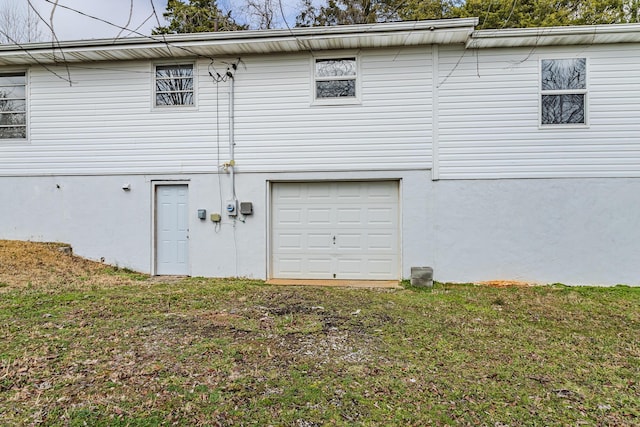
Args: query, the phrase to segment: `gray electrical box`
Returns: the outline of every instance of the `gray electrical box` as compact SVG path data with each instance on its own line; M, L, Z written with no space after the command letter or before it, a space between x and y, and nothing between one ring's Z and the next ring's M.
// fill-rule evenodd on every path
M206 209L198 209L197 214L199 219L204 220L206 219Z
M243 215L252 215L253 213L253 209L252 202L241 202L240 205L240 213Z

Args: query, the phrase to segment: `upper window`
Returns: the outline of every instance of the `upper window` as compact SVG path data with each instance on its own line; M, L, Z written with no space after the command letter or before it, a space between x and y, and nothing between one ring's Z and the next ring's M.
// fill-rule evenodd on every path
M155 67L155 106L190 106L194 105L194 68L193 64L182 64L178 65L159 65Z
M356 81L357 75L356 58L353 57L349 58L315 59L315 100L328 99L355 99L357 94L356 91Z
M586 124L586 59L581 57L576 59L547 59L541 61L541 125L569 124Z
M26 78L25 73L2 73L0 76L0 139L26 139Z

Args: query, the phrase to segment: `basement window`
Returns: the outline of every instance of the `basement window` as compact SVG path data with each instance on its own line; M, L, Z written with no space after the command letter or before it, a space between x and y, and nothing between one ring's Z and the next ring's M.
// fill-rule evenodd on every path
M180 64L178 65L159 65L155 66L155 107L178 106L194 106L194 64Z
M26 122L26 76L23 71L22 73L0 73L0 139L26 139L27 135Z
M542 59L541 64L541 125L586 125L586 99L587 95L586 58L576 58L574 59Z
M345 58L335 58L315 59L314 66L315 93L314 100L352 100L357 99L357 63L355 57L347 57Z

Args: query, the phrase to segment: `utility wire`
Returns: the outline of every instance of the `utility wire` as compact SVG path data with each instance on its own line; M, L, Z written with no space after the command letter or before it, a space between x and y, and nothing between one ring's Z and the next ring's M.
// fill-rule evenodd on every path
M297 44L303 48L303 49L308 50L312 57L314 56L313 50L310 44L306 43L301 39L295 35L287 20L284 12L284 8L282 2L282 0L278 0L279 8L282 18L291 36L295 38Z
M45 25L50 29L52 36L52 48L54 55L54 62L55 60L55 55L56 43L62 57L63 63L65 65L67 77L66 82L67 80L71 86L72 84L71 75L64 51L60 47L60 42L57 36L53 26L53 9L52 11L51 22L47 22L41 14L37 10L32 4L31 0L27 0L28 6Z
M171 54L171 48L182 50L194 56L211 60L213 60L213 58L203 55L188 48L171 43L166 40L163 34L163 39L160 39L151 35L144 34L126 27L120 25L99 17L92 15L71 7L59 4L57 7L63 8L78 14L87 18L95 20L119 29L127 31L138 36L146 38L156 42L165 44ZM57 0L44 0L46 3L55 4Z
M154 0L149 0L152 10L152 15L155 16L157 25L159 29L161 26L160 19L158 15L157 11L155 7ZM162 32L161 36L164 44L168 46L168 43L166 39L166 35ZM169 53L173 56L172 52Z
M155 16L157 25L159 27L161 27L161 25L159 17L156 10L155 5L153 0L150 0L150 5L152 9L152 15Z
M153 17L153 13L152 13L144 20L133 30L130 30L125 37L129 37L134 32L136 32Z
M132 19L133 13L134 4L134 0L130 0L130 5L128 18L127 23L123 26L127 28L130 24ZM122 34L125 30L123 27L116 36L114 40L114 42L118 39L119 39Z
M21 44L0 28L0 34L7 38L10 42L16 46L24 52L38 64L58 78L64 81L69 83L71 86L72 82L70 78L66 78L57 73L49 67L44 63L35 57L25 46Z

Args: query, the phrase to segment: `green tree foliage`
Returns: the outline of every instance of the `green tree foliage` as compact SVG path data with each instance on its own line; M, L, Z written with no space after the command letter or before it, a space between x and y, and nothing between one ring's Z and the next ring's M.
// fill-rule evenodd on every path
M402 0L327 0L326 4L319 7L315 7L312 0L304 0L302 9L296 20L296 26L323 26L353 24L361 24L392 21L398 19L398 9L403 4Z
M313 0L304 0L302 8L296 20L296 26L319 26L411 20L437 19L463 17L479 17L479 28L545 27L552 26L640 22L640 0L449 0L326 0L323 5L315 6Z
M305 27L310 26L320 26L370 23L409 20L438 19L455 17L459 6L463 3L463 0L327 0L326 5L315 7L313 0L304 0L302 9L296 19L296 25Z
M638 22L638 0L631 0L507 0L468 0L458 10L458 16L463 17L475 16L479 18L479 28L542 27L568 25L582 25Z
M163 16L169 20L168 26L159 26L153 30L153 34L193 33L202 32L225 31L230 31L247 29L247 26L239 24L233 19L230 12L225 13L220 10L215 0L188 0L188 4L181 0L168 0L166 11Z
M401 20L414 20L437 19L459 17L459 8L464 4L464 0L406 0L398 10L398 15Z

